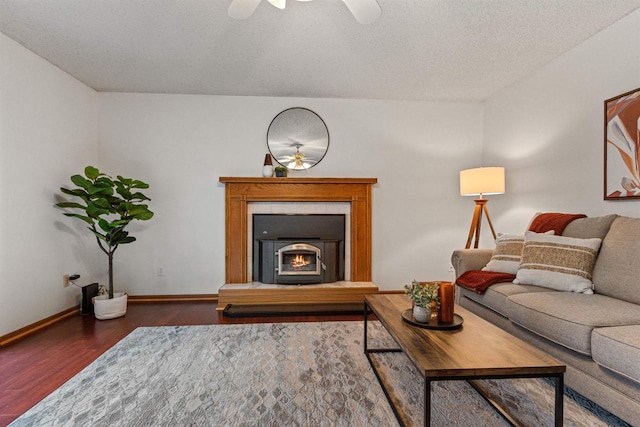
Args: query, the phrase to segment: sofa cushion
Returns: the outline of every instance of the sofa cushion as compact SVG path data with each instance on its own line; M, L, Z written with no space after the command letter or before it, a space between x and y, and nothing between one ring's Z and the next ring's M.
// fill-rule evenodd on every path
M623 300L640 304L640 263L637 256L640 251L640 218L632 218L620 216L614 220L604 240L594 268L593 276L594 290L598 293Z
M582 218L573 220L567 225L562 233L562 236L587 239L585 238L597 238L604 239L612 223L618 216L617 214L603 215L605 216Z
M590 239L582 239L526 232L524 246L521 263L516 275L514 283L540 286L562 291L583 292L591 293L592 285L591 277L601 240L596 238Z
M527 285L522 285L510 283L495 284L490 287L481 295L469 290L459 287L458 290L461 296L468 298L500 314L507 318L507 311L508 297L515 294L534 292L557 292L546 288Z
M594 328L635 324L640 324L640 306L616 299L601 295L590 295L561 292L540 292L513 295L509 297L506 309L507 315L511 321L539 335L573 350L587 355L591 355L591 334Z
M524 235L501 235L495 240L496 246L492 255L491 259L482 270L484 271L501 272L513 274L516 274L519 267L524 245Z
M598 328L593 331L592 338L592 357L598 364L635 381L640 383L640 325L625 326L602 328Z

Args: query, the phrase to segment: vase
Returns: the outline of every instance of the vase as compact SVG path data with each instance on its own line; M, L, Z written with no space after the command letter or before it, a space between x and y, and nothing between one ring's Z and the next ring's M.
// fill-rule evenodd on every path
M114 298L110 299L108 295L100 295L93 298L94 310L95 317L99 320L105 320L120 317L125 315L127 310L127 294L122 292L118 293L114 293Z
M273 175L273 167L272 158L270 154L267 154L266 153L262 171L262 176L265 177L272 177Z
M431 307L423 307L415 305L413 308L413 316L416 321L416 322L423 323L428 323L430 319L431 315Z

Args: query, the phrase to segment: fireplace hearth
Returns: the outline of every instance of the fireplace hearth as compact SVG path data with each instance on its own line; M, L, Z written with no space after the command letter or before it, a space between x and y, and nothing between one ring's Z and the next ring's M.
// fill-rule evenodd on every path
M253 280L263 283L300 285L337 282L344 279L344 264L345 216L338 214L253 214Z

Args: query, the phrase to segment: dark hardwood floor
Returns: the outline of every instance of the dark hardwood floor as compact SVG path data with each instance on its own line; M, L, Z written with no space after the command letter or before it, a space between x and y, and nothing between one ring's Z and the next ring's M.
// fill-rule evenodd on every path
M235 318L224 317L215 302L130 303L125 317L104 321L98 321L92 316L84 316L78 315L65 319L21 340L0 348L0 426L6 426L81 370L137 327L142 326L163 326L220 324L362 320L362 315L303 316Z

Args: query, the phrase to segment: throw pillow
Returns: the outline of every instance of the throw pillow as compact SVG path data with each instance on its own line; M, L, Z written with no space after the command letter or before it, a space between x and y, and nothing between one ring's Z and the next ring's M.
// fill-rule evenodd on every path
M588 293L592 293L592 274L601 241L599 238L583 239L526 232L521 262L514 283L540 286L556 290Z
M520 265L522 253L524 245L524 235L511 235L499 233L499 237L495 241L496 245L491 258L487 265L481 270L486 271L507 273L515 275ZM554 234L553 229L544 234Z
M491 259L484 268L481 269L484 271L499 272L514 274L516 273L519 267L524 245L524 235L509 235L505 234L498 237L495 242L496 246L493 252Z

